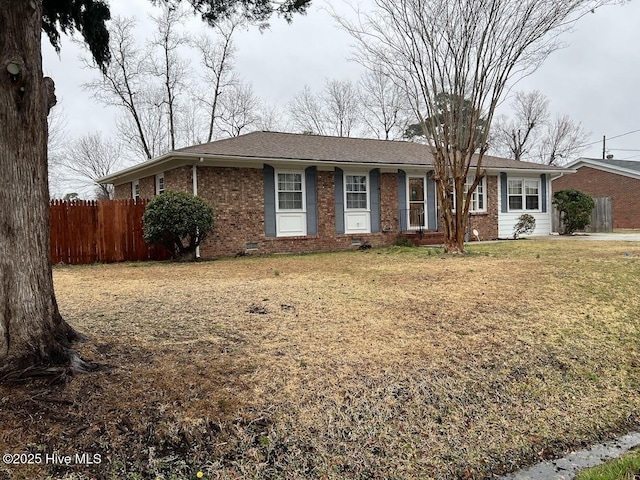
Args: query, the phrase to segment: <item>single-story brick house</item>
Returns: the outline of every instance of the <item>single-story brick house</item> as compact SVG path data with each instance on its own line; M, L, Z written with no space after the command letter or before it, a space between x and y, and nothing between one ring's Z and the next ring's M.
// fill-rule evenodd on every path
M575 174L555 179L552 184L553 192L569 188L580 190L595 198L604 197L612 197L612 212L613 228L620 229L640 229L640 162L627 160L579 158L566 166L576 171Z
M281 253L348 249L366 242L374 246L393 245L401 234L441 231L434 183L431 177L433 162L429 148L418 143L269 132L254 132L240 136L177 150L100 179L101 183L114 183L116 198L150 198L167 190L191 192L205 198L215 209L215 230L201 249L202 256L232 255L240 252ZM506 238L513 236L513 226L521 214L530 212L536 219L535 236L551 233L551 179L567 173L567 169L486 156L483 163L486 175L474 194L470 228L478 230L482 239Z

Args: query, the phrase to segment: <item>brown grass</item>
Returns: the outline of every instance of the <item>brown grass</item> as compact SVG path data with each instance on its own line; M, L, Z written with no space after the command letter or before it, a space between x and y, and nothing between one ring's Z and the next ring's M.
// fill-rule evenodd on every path
M435 250L397 248L329 254L240 258L193 264L126 264L55 268L54 275L60 309L71 324L92 337L80 347L84 356L111 365L111 371L76 377L67 387L0 389L0 449L10 452L100 453L103 461L99 466L0 466L0 478L173 478L195 478L199 470L208 478L486 478L638 426L640 383L640 247L632 243L564 241L523 241L473 246L465 257L446 257Z

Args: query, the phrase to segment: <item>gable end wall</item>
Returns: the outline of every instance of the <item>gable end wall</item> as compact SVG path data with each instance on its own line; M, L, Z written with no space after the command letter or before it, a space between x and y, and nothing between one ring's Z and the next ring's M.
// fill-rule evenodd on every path
M640 229L640 179L636 179L623 175L608 172L584 166L579 168L575 174L569 174L556 179L552 183L553 193L570 187L585 192L595 198L604 197L611 197L613 206L612 216L614 229Z

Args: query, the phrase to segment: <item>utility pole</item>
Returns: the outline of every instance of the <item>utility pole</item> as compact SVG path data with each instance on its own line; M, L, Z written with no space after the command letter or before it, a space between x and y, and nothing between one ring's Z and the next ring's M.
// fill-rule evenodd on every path
M603 136L603 146L602 155L602 159L605 160L606 156L606 136Z

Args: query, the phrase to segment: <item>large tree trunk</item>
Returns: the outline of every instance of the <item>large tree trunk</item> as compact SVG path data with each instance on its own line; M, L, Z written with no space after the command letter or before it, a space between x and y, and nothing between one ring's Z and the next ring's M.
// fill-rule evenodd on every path
M440 208L444 237L444 244L445 252L449 254L461 254L465 253L464 239L466 231L466 226L468 215L468 211L466 215L464 211L458 208L454 213L449 189L450 187L447 180L440 180L443 178L448 178L444 175L433 177L436 182L438 202ZM462 194L456 200L457 205L461 205ZM459 185L459 189L463 188L464 181L461 188ZM454 193L457 190L453 189Z
M0 5L0 177L4 185L0 190L0 382L41 374L58 374L82 366L82 362L68 349L69 343L80 336L61 318L55 298L50 260L49 200L47 170L47 115L55 100L53 81L42 76L41 39L41 0L1 0Z

